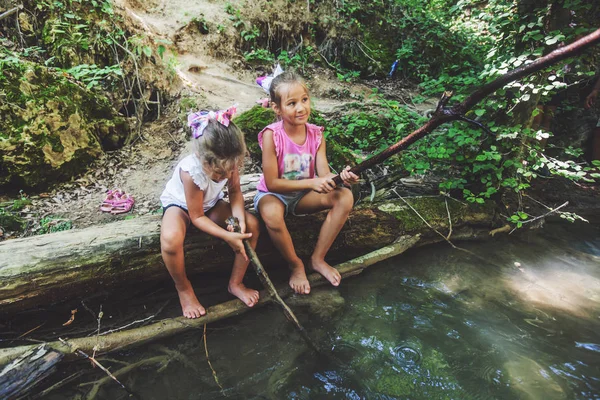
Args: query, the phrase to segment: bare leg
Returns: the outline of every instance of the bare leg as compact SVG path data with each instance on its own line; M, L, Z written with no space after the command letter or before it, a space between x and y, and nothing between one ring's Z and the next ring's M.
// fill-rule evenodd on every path
M332 192L327 194L321 194L314 192L309 193L301 199L296 209L297 213L310 213L330 208L330 210L321 228L316 246L311 257L311 268L322 275L334 286L338 286L341 281L341 276L338 270L330 266L325 260L325 256L344 225L353 206L353 196L351 191L346 188L339 188Z
M294 248L292 240L284 220L285 205L273 195L267 195L262 198L259 203L259 211L265 223L271 239L276 248L278 249L288 264L292 272L289 283L290 287L298 294L310 294L310 285L307 278L303 262L297 255Z
M206 314L206 310L200 303L197 298L185 271L183 244L188 226L190 221L188 214L178 207L170 207L166 211L163 217L161 225L161 253L166 266L175 284L184 316L188 318L197 318Z
M236 254L228 287L228 291L232 294L237 297L249 307L253 307L259 300L259 291L248 288L243 284L243 279L247 269L249 262L245 260L241 254ZM230 204L224 201L219 201L206 215L219 225L224 226L224 222L228 217L232 215ZM256 246L260 232L258 219L246 211L245 215L246 227L246 231L252 233L252 237L248 240L253 250Z

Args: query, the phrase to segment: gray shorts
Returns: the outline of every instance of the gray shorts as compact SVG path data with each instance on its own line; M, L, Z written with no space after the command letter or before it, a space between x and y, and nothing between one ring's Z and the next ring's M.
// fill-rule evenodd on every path
M257 213L260 213L258 207L259 202L264 196L271 195L279 199L284 204L285 208L285 217L289 212L293 215L300 215L295 213L295 209L298 203L310 190L306 190L297 192L285 193L285 194L270 192L264 192L259 190L254 199L254 207Z

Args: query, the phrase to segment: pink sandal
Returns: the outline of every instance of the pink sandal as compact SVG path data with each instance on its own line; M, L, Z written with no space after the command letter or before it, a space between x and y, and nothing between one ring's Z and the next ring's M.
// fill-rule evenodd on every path
M112 214L118 214L125 213L131 210L133 206L134 202L133 197L125 193L119 189L108 190L106 198L105 198L100 207L101 212L109 212Z
M120 199L123 194L123 192L119 189L114 189L112 190L108 190L107 193L105 200L101 203L100 210L103 212L111 212L116 202Z
M112 210L111 209L111 214L115 215L129 212L133 207L134 203L135 202L133 197L127 194L123 194L120 200L115 203Z

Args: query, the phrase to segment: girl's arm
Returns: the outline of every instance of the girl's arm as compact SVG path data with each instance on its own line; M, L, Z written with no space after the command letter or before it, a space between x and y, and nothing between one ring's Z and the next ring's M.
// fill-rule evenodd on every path
M242 233L245 233L246 226L245 221L245 211L243 194L241 189L239 171L237 167L236 167L228 181L228 191L230 204L231 206L232 216L238 218L240 227Z
M594 103L596 98L600 92L600 77L598 77L596 82L590 94L586 97L585 104L585 108L590 108L592 107Z
M319 176L318 178L297 180L292 180L282 179L278 177L278 164L272 130L266 130L263 134L262 163L264 177L267 188L272 192L281 193L286 193L310 189L321 193L325 193L329 192L335 188L335 186L329 177L325 177ZM328 171L328 168L325 155L325 163Z
M204 214L203 203L204 192L196 185L188 172L180 171L180 176L183 183L187 206L191 222L194 226L210 235L223 240L237 253L242 254L246 260L248 260L242 240L250 238L253 234L249 233L238 233L230 232L218 225Z
M317 155L315 165L318 176L323 177L330 179L337 175L331 172L329 166L326 153L326 148L325 137L323 137L319 147L317 151ZM354 184L358 182L359 177L353 173L349 172L350 167L348 166L343 170L341 171L340 176L344 184L350 185Z

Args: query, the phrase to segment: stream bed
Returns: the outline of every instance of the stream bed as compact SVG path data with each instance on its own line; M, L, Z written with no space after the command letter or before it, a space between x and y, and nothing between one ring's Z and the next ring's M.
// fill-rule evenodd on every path
M74 378L43 398L52 399L390 399L600 399L600 227L584 223L572 224L553 223L540 230L496 237L486 242L460 242L455 244L468 252L442 244L418 248L369 268L358 277L344 280L339 288L317 288L308 296L293 296L288 301L311 337L324 350L320 356L311 351L277 306L269 306L229 320L206 326L206 347L203 330L196 330L136 349L100 358L103 362L135 396L129 394L103 372L83 361L62 366L52 379Z

